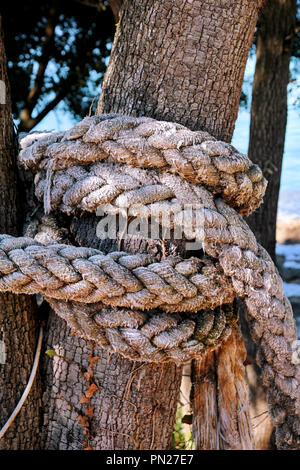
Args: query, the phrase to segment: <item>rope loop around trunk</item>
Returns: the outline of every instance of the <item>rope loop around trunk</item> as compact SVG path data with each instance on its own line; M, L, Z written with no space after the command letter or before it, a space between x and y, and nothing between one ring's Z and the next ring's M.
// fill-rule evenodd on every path
M58 243L44 236L16 238L5 235L0 236L0 291L31 294L42 293L53 308L78 333L93 340L107 350L135 360L151 362L184 361L200 356L217 347L227 339L236 320L232 306L235 295L245 300L252 337L258 346L263 380L267 387L272 416L277 428L277 444L286 448L299 446L300 374L296 329L290 304L284 295L282 281L269 255L258 243L242 216L252 213L261 203L267 184L260 169L228 143L218 141L204 131L192 131L176 123L159 121L146 117L132 117L114 114L88 117L66 132L28 134L21 141L20 162L36 172L35 184L36 196L43 203L46 216L52 211L79 215L84 211L92 212L100 208L104 214L119 215L125 211L128 216L154 220L164 229L175 230L183 228L187 237L196 239L202 245L203 258L169 256L159 262L147 254L130 254L122 251L106 254L98 250ZM52 234L57 232L52 223ZM46 240L46 246L38 241Z

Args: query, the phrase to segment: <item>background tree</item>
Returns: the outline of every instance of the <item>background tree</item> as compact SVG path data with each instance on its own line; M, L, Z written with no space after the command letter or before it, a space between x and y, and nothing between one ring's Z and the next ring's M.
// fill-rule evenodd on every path
M36 304L33 296L6 294L0 294L0 401L0 430L4 425L16 406L25 388L32 368L39 327L39 323L36 313ZM11 115L11 105L10 90L7 73L1 14L0 16L0 79L5 85L5 104L0 99L0 123L1 127L0 140L0 233L5 233L15 236L22 235L23 212L22 203L24 196L18 175L17 166L17 158L18 148ZM0 449L40 449L39 431L41 412L41 384L38 376L24 405L16 419L0 442Z

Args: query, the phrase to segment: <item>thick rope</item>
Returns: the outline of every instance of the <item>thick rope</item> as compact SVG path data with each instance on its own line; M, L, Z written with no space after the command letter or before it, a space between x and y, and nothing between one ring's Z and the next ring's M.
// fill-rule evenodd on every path
M193 258L187 260L170 256L160 263L155 262L151 256L145 254L131 255L125 252L116 252L105 255L96 249L57 244L45 246L30 238L23 237L17 238L6 235L0 235L0 292L8 291L20 294L34 294L39 293L50 298L67 301L77 301L85 304L99 302L105 305L143 310L157 308L170 312L193 312L205 309L213 309L220 305L234 301L234 292L230 280L225 277L217 261Z
M190 360L215 349L228 339L237 320L235 312L232 305L223 305L214 311L204 310L196 314L167 314L153 309L151 312L125 309L109 308L100 303L90 304L83 307L82 303L57 301L46 297L50 305L68 324L71 328L82 336L94 341L107 351L120 354L132 360L147 362L165 362L174 361L180 363Z
M69 234L68 230L62 226L65 221L58 220L58 213L55 217L53 214L45 215L42 209L38 206L32 214L28 214L23 229L24 236L28 238L32 238L43 245L50 245L56 243L66 244L70 245Z
M157 264L147 255L132 255L122 252L105 255L97 250L61 245L44 246L31 239L16 239L5 236L0 237L0 290L31 293L42 292L60 316L82 335L94 339L105 348L146 361L184 360L206 352L211 333L221 341L234 323L220 306L213 317L206 311L233 301L234 292L246 302L252 336L258 347L263 380L268 387L268 398L275 425L277 444L279 448L296 448L300 446L300 372L296 330L290 305L283 293L282 283L277 270L269 256L257 243L253 234L239 213L248 214L261 204L266 184L259 168L228 144L217 141L205 132L193 132L177 124L156 121L148 118L134 118L116 115L103 115L85 119L66 133L28 135L22 142L21 161L38 172L36 179L36 194L44 203L46 212L53 208L70 214L80 210L93 211L101 204L107 213L117 212L120 207L130 209L132 215L150 216L150 212L173 210L173 216L168 226L173 228L181 224L190 235L202 241L203 250L213 259L181 259L171 256ZM192 207L192 216L188 219L183 217L186 203Z
M176 173L187 182L206 185L213 194L219 195L240 213L248 214L260 205L266 186L266 182L259 167L251 162L248 157L237 152L235 148L224 142L218 141L207 133L200 131L195 132L175 123L159 121L149 118L136 118L107 114L87 118L65 133L34 134L22 140L21 162L28 167L47 171L45 199L50 203L50 182L53 171L76 167L64 173L64 179L58 174L54 199L56 203L67 189L73 187L73 192L65 198L68 203L79 205L84 197L83 210L92 210L100 204L106 203L105 198L114 199L124 191L131 191L137 188L161 184L166 186L164 199L172 197L170 190L172 179L167 177L167 173ZM102 166L96 165L81 172L77 165L84 165L101 161L122 163L141 168L156 168L163 171L160 178L154 172L148 183L141 181L138 170L122 178L107 167L102 175ZM79 180L80 184L74 187L74 182Z
M31 372L27 383L23 393L15 408L11 414L6 422L0 430L0 440L2 439L12 424L19 413L27 398L30 392L35 379L38 368L43 337L43 330L42 325L40 328L38 340L33 364Z
M157 311L152 312L110 308L100 303L84 305L78 302L63 302L47 298L50 305L74 330L82 336L99 344L109 352L118 352L129 359L147 362L165 362L169 361L184 362L216 348L225 341L232 331L232 327L237 320L237 310L230 305L224 305L222 309L212 310L207 310L189 317L187 322L186 314L169 316ZM60 226L62 222L54 215L44 215L38 210L26 228L26 235L30 236L44 245L51 245L64 242L69 243L65 232ZM211 265L211 261L206 260L207 265Z

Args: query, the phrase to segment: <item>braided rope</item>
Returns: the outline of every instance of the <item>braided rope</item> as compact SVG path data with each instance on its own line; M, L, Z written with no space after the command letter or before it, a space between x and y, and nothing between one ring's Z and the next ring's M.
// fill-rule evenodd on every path
M267 184L259 168L228 144L217 141L207 133L191 131L177 124L156 121L148 118L134 118L117 115L102 115L85 119L67 132L29 135L22 140L21 161L38 172L36 179L36 192L39 199L44 200L46 213L52 208L71 214L78 210L92 211L101 203L109 214L121 207L130 208L132 215L141 215L135 204L143 204L143 216L149 217L150 210L164 211L168 207L176 208L170 227L187 223L182 217L183 205L190 204L194 212L188 226L191 234L201 241L204 251L210 256L202 259L169 257L158 264L148 255L131 255L121 252L105 255L97 250L56 244L45 247L31 239L17 239L5 236L0 237L0 291L11 290L15 292L42 292L58 314L82 335L94 339L105 348L138 360L149 361L187 360L219 345L227 336L235 320L228 314L230 307L221 304L232 302L235 293L246 301L251 333L258 347L263 380L268 387L268 398L276 430L277 445L282 448L296 448L300 446L300 382L299 351L296 346L296 330L290 304L283 294L282 281L270 257L257 241L240 214L251 213L261 202ZM209 311L218 306L214 313Z
M101 302L105 305L143 310L157 308L170 312L196 311L204 309L212 309L224 303L233 302L234 294L230 280L226 279L218 262L204 259L191 258L187 260L171 256L157 264L149 254L130 255L125 252L116 252L105 255L96 249L57 244L46 247L30 238L23 237L17 238L6 235L0 235L0 292L10 291L20 294L31 294L40 293L49 298L86 303Z
M55 243L66 244L70 245L69 234L68 230L62 226L61 221L58 223L57 217L52 214L46 216L40 207L35 210L33 214L28 214L23 229L24 236L28 238L34 238L35 240L43 245L50 245Z
M251 162L248 157L237 152L235 148L228 144L215 139L206 132L198 131L191 131L185 127L175 123L156 121L150 118L136 118L109 114L86 118L66 133L34 134L22 140L21 162L28 167L48 171L72 169L64 173L64 179L56 180L54 200L59 199L66 189L73 187L73 192L66 197L67 203L80 204L80 198L89 198L83 202L83 210L91 210L105 200L105 195L113 200L123 192L146 186L138 171L129 171L129 177L120 178L118 174L113 175L108 166L94 165L86 171L82 171L76 166L103 161L118 162L140 168L155 168L163 171L161 179L152 172L152 179L148 172L149 185L163 184L170 190L165 192L165 198L173 197L170 191L171 177L168 181L166 173L176 173L187 182L206 185L213 194L220 195L227 202L241 213L248 214L260 205L266 186L266 182L259 167ZM74 189L74 180L81 181Z

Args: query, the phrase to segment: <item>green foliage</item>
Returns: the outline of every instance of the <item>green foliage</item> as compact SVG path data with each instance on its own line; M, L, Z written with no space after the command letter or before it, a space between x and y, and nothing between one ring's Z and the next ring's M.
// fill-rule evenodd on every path
M49 349L45 351L45 355L46 354L51 358L52 358L57 355L56 351L52 349Z
M26 105L30 90L34 91L35 82L40 65L45 66L45 72L42 78L41 89L35 94L36 102L32 111L32 116L36 117L50 103L62 97L65 109L71 112L75 118L79 118L87 114L92 100L99 93L101 81L106 67L106 60L109 56L115 28L112 14L109 8L100 11L95 8L90 8L75 1L69 0L32 0L25 2L21 0L17 0L13 2L4 2L1 7L5 37L5 42L11 88L14 118L17 118ZM45 41L45 32L50 19L54 32L50 41Z

